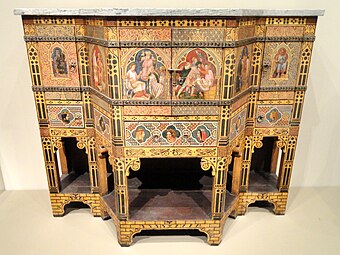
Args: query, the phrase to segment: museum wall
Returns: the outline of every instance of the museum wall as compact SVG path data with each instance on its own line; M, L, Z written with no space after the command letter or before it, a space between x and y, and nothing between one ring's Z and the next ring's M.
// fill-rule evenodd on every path
M5 188L3 179L2 174L1 167L0 170L0 191L4 190Z
M21 21L21 16L13 16L13 9L21 7L44 8L52 7L75 8L128 7L150 8L154 7L189 8L197 7L206 8L248 8L281 9L326 9L325 16L319 18L314 46L313 54L298 144L292 179L292 186L340 186L340 137L339 133L340 125L340 86L337 80L340 72L339 58L340 24L340 1L315 1L307 0L299 1L293 0L281 1L250 1L240 0L220 1L216 0L206 1L185 1L175 0L163 3L155 0L146 2L133 0L129 1L107 1L103 0L89 1L68 1L14 0L12 1L1 1L0 6L1 14L1 42L0 75L1 87L0 100L1 104L0 111L0 167L7 190L34 189L47 189L47 187L38 127L28 65Z

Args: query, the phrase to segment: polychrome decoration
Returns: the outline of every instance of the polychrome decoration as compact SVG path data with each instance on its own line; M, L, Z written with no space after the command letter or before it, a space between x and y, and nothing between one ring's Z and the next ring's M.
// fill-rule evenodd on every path
M220 70L219 62L215 56L210 50L197 48L198 49L191 49L185 50L182 54L178 56L174 65L177 69L175 85L173 88L172 95L172 99L215 99L217 92L217 84L219 84Z
M67 205L83 203L90 207L91 213L104 219L111 218L117 232L117 239L122 246L130 246L135 234L148 230L198 230L207 235L208 244L217 245L221 242L226 219L245 214L249 205L261 200L272 204L272 211L279 215L285 214L312 52L317 17L309 14L321 12L309 10L307 16L289 16L290 10L280 11L201 9L195 13L193 9L160 10L142 9L118 9L82 10L83 16L76 10L60 11L60 15L48 15L49 10L28 9L29 15L22 15L30 70L53 215L60 216L67 214Z
M153 49L141 49L130 53L130 56L125 55L125 57L129 57L125 65L124 73L123 88L123 94L125 99L145 100L160 99L164 99L167 95L169 83L169 78L167 70L168 66L166 64L165 59L161 55L160 51Z

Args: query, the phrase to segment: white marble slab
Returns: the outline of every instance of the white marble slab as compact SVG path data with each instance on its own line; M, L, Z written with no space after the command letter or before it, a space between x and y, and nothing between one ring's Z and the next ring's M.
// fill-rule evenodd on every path
M295 10L284 9L280 10L270 9L232 9L214 8L210 9L200 8L183 9L171 8L147 8L143 9L135 8L107 8L85 9L40 8L18 8L13 10L15 15L44 15L67 16L121 16L131 16L135 17L148 16L157 17L155 16L176 17L200 17L205 16L209 17L244 16L286 16L324 16L324 10L315 9Z

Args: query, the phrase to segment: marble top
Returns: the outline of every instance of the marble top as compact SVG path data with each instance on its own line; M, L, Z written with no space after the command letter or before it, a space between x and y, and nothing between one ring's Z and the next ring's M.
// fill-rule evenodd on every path
M206 8L191 8L189 9L171 8L107 8L80 9L54 8L17 8L13 10L15 15L44 15L67 16L105 16L128 17L130 16L135 17L147 16L155 17L159 16L172 17L200 17L204 16L206 17L251 16L259 16L257 17L266 16L319 16L324 16L324 10L314 9L292 10L294 9L247 9L213 8L208 9Z

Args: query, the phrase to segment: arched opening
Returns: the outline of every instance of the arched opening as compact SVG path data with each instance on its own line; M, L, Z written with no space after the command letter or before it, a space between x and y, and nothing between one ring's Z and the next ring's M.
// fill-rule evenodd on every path
M251 192L278 192L277 183L279 171L282 159L282 151L277 145L278 137L264 137L262 142L263 144L261 148L255 148L251 160L251 165L250 169L248 190Z
M77 142L76 138L62 138L62 148L56 151L57 166L60 177L61 189L61 193L91 193L91 187L89 174L89 170L88 159L85 149L79 149L77 146Z
M274 210L274 204L268 201L262 200L258 201L255 201L255 202L248 205L248 207L253 207L266 209L271 212L275 211Z
M90 206L82 202L70 202L70 203L65 205L64 208L65 215L73 211L81 209L85 209L89 211L91 210Z
M200 219L211 219L211 213L212 188L213 182L211 171L203 171L200 164L201 158L142 158L140 170L135 172L131 171L128 179L129 197L129 216L131 220L141 220L145 219L152 220Z
M198 230L199 229L173 229L171 230L143 230L140 232L135 234L134 237L136 237L137 241L139 240L137 239L143 239L143 237L148 236L181 236L199 237L203 238L207 237L207 234Z

